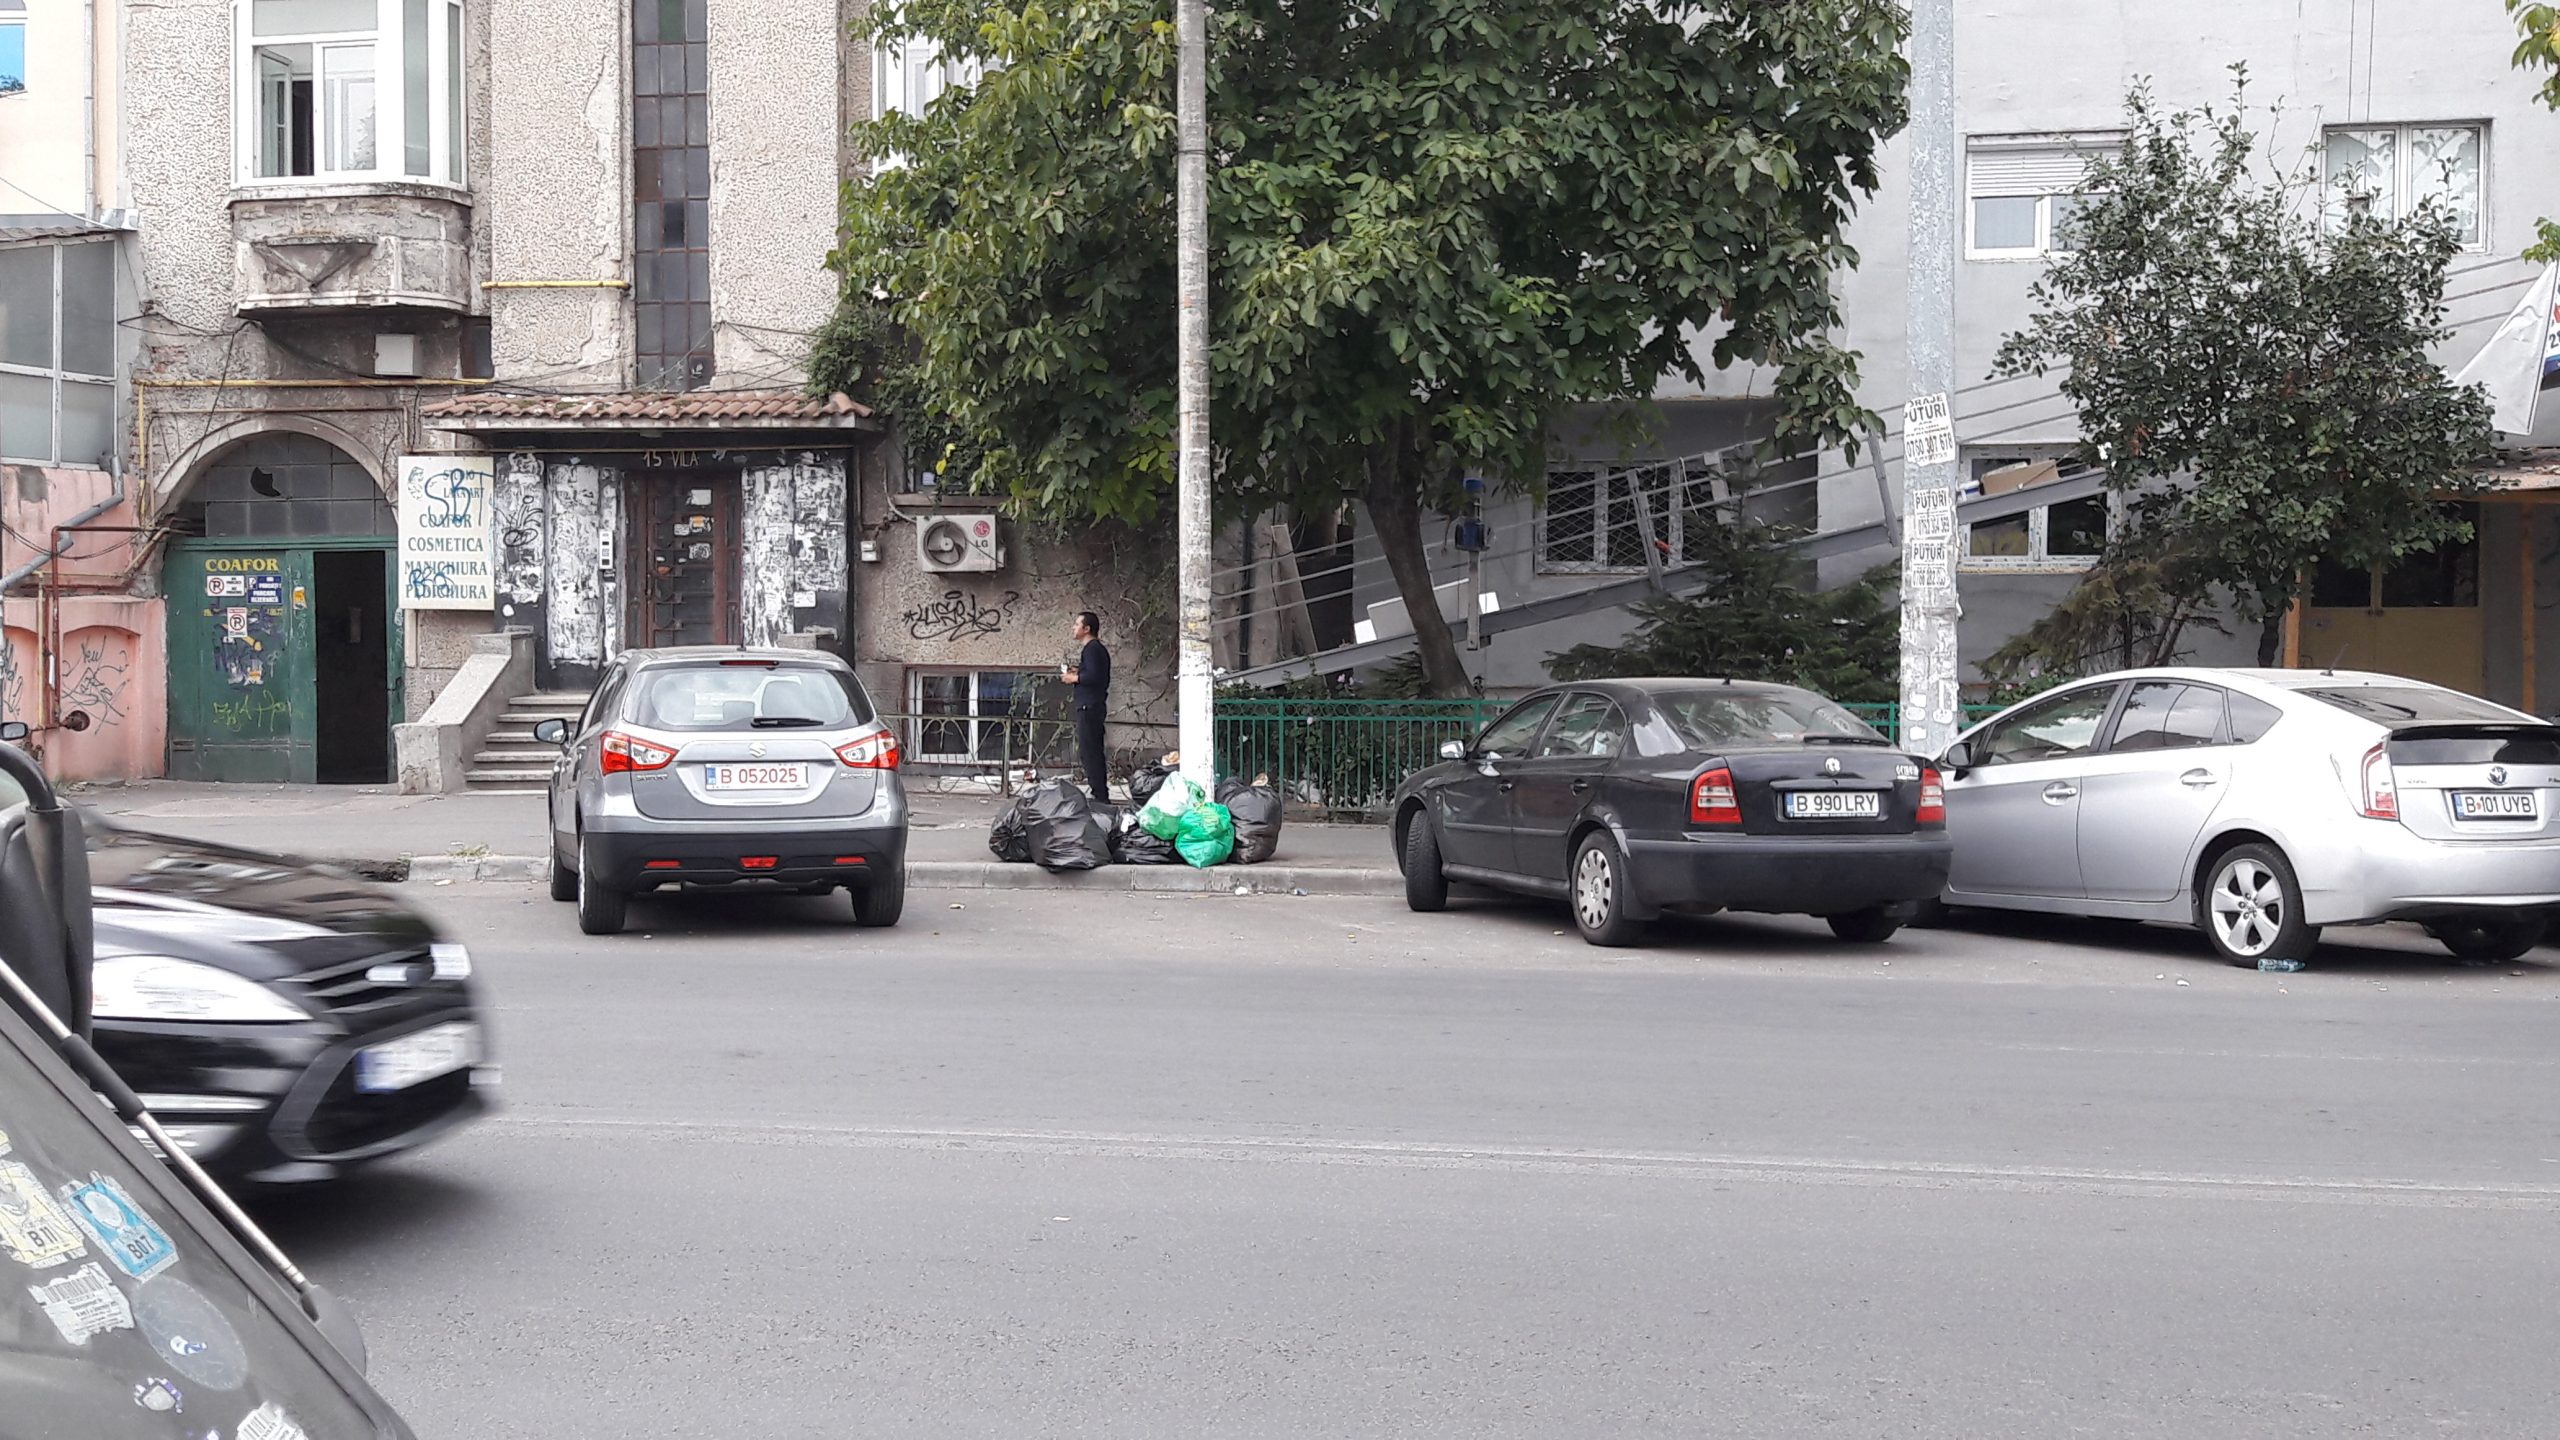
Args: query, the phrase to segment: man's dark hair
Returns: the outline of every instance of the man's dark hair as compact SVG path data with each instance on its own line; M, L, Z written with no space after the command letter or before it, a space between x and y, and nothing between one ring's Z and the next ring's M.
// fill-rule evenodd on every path
M1094 638L1099 638L1100 623L1098 613L1088 610L1077 612L1077 621Z

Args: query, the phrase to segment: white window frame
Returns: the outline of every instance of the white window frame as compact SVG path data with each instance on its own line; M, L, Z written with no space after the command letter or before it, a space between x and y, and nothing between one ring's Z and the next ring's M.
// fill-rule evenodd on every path
M468 106L466 56L453 53L456 36L468 47L469 23L464 0L426 0L427 175L407 173L408 134L405 0L373 0L375 23L372 29L257 36L253 32L253 0L232 0L235 188L293 190L332 185L422 185L458 189L467 187L465 148L457 142L468 118L453 113L457 99ZM263 133L258 53L264 48L307 45L313 52L313 172L309 175L261 175ZM369 169L329 168L332 120L323 81L330 52L366 45L373 49L374 163Z
M2022 512L2028 526L2028 551L2020 556L1976 556L1972 551L1973 523L1960 525L1957 540L1957 566L1960 571L1983 573L2079 573L2095 567L2101 557L2092 555L2051 555L2051 502ZM2077 449L2067 445L2002 446L1963 454L1968 485L1992 469L2011 464L2053 461L2067 466ZM2122 506L2111 496L2101 495L2107 509L2107 536L2112 542L2120 532L2123 519ZM2005 521L2021 517L2014 513L1996 518Z
M2329 144L2332 136L2390 134L2393 140L2392 191L2395 212L2380 218L2393 221L2406 213L2410 197L2416 196L2413 135L2427 131L2468 131L2473 135L2477 169L2474 185L2476 196L2476 234L2460 248L2467 253L2486 252L2492 230L2489 185L2489 123L2481 120L2450 120L2433 122L2339 124L2323 127L2320 133L2321 215L2324 230L2334 230L2343 216L2345 198L2334 192L2339 180L2330 173Z
M892 113L919 114L946 91L959 86L973 86L983 79L987 68L983 59L974 58L955 62L943 58L936 43L919 37L877 47L874 52L871 98L873 119L881 119ZM876 168L889 169L904 165L904 156L889 153L876 159ZM909 94L921 86L920 97Z
M62 455L63 397L66 385L81 384L100 386L109 393L109 454L121 455L123 434L122 389L115 374L65 370L64 282L66 250L78 245L110 246L109 351L111 367L121 346L112 321L122 311L116 297L121 288L121 257L113 254L114 239L66 239L0 244L0 249L49 251L52 260L51 329L53 343L51 365L40 367L0 362L0 374L47 380L51 387L50 425L44 453L21 453L15 430L0 439L0 462L37 464L57 467L100 468L98 455L69 457Z
M2120 148L2122 136L2111 131L2078 134L1968 137L1964 205L1965 254L1968 260L2006 261L2037 260L2071 252L2056 242L2057 202L2084 195L2085 170L2092 160L2110 156ZM1976 202L1986 199L2035 200L2036 214L2033 242L2025 247L1986 247L1977 241Z
M1012 679L1017 696L1025 686L1024 673L1001 666L961 666L923 665L907 667L907 695L914 753L909 758L917 762L950 765L999 765L1003 757L985 758L975 753L988 734L1000 734L1000 727L1009 724L1024 725L1030 717L1014 715L1010 709L987 713L982 688L983 677L1001 674ZM965 714L929 715L924 710L924 681L929 677L967 679L969 712ZM970 753L931 752L924 749L928 727L940 724L965 725ZM1029 760L1029 755L1015 756L1016 764Z
M25 67L32 70L32 61L25 58L29 27L26 0L0 0L0 30L17 30L19 37L19 50ZM31 93L34 87L26 74L17 77L20 83L16 89L0 90L0 100Z
M1538 507L1535 523L1534 568L1538 573L1624 575L1649 573L1650 567L1640 562L1630 565L1609 563L1610 486L1623 483L1627 497L1658 491L1676 474L1684 488L1675 494L1652 494L1652 512L1657 527L1654 539L1667 546L1660 563L1667 568L1688 563L1685 542L1689 512L1703 504L1721 504L1732 498L1720 473L1689 470L1676 460L1632 463L1555 461L1548 466L1548 490ZM1554 484L1559 475L1592 475L1596 486L1592 520L1592 561L1555 558L1553 552ZM1642 529L1631 513L1625 523L1641 541Z

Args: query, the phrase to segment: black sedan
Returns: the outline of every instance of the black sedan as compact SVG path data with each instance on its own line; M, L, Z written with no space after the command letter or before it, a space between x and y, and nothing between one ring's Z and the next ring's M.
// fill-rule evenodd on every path
M226 1180L285 1184L327 1179L353 1164L421 1145L488 1108L496 1074L475 1000L469 953L377 886L285 858L118 828L95 814L86 815L95 906L94 1046L201 1165Z
M1408 779L1395 797L1394 839L1412 910L1439 911L1454 880L1568 900L1583 938L1597 945L1631 944L1660 913L1729 910L1818 915L1844 940L1879 943L1945 885L1950 859L1940 776L1843 708L1811 692L1780 684L1658 677L1579 683L1535 691L1474 739L1443 746L1443 762Z

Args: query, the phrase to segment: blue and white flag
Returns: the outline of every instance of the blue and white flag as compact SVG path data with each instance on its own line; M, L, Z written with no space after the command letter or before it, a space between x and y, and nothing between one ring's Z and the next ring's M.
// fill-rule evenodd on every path
M2493 426L2501 433L2520 436L2532 432L2539 393L2560 383L2560 265L2546 266L2513 311L2453 379L2460 385L2480 384L2491 402Z

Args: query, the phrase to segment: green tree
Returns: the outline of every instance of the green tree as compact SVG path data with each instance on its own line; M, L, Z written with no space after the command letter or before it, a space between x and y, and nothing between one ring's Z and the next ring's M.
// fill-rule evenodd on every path
M1279 504L1361 503L1411 615L1426 676L1441 694L1466 685L1456 647L1431 598L1421 515L1453 504L1468 472L1538 488L1548 421L1577 402L1642 402L1664 378L1745 361L1776 367L1782 436L1843 443L1861 426L1854 357L1829 341L1841 319L1833 276L1856 258L1841 234L1856 199L1876 185L1875 150L1904 119L1903 11L1890 0L1731 0L1667 13L1643 0L1241 0L1218 8L1212 31L1212 357L1219 496L1231 515ZM872 44L924 40L987 71L926 109L857 126L861 146L901 162L847 186L838 268L849 305L885 305L919 405L958 437L979 482L1042 512L1148 521L1168 506L1174 469L1173 33L1157 0L881 0L857 31ZM843 388L846 372L821 365L816 384Z
M2260 174L2240 88L2231 107L2162 114L2140 88L2129 97L2123 151L2092 162L2074 227L2078 245L2033 286L2033 321L2003 342L1994 371L2007 377L2069 367L2059 387L2078 409L2086 459L2102 466L2143 542L2130 553L2139 560L2171 555L2221 584L2241 618L2260 627L2259 662L2277 661L2283 616L2310 570L2323 559L2362 569L2465 537L2468 528L2437 497L2473 492L2494 440L2483 395L2454 385L2428 352L2444 338L2445 267L2459 247L2444 216L2431 206L2395 223L2360 215L2327 229L2307 178Z
M1892 702L1898 697L1898 611L1885 599L1895 571L1890 565L1869 572L1851 584L1828 590L1819 589L1810 566L1790 553L1786 532L1739 518L1723 524L1689 529L1695 593L1651 599L1633 606L1640 622L1628 639L1616 645L1582 644L1549 656L1549 675L1560 681L1648 675L1690 675L1784 682L1848 702Z
M2534 0L2503 0L2521 35L2510 61L2515 68L2545 71L2537 94L2546 106L2560 110L2560 7ZM2538 241L2522 257L2542 264L2560 259L2560 226L2545 217L2538 221Z

